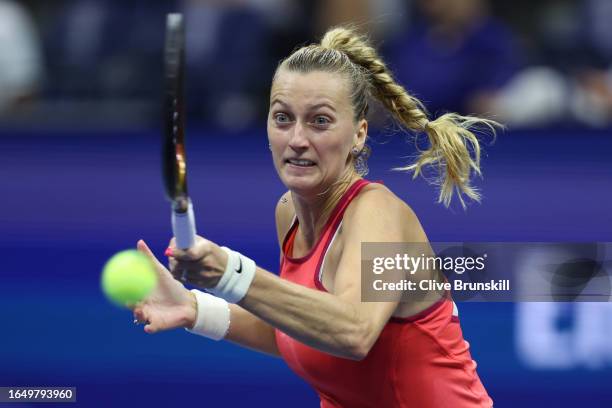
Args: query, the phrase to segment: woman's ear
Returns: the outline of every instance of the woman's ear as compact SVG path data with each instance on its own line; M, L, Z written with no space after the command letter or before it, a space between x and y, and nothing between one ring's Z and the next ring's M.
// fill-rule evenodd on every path
M365 144L367 137L368 127L368 123L366 119L360 119L357 125L357 131L354 136L353 146L361 150Z

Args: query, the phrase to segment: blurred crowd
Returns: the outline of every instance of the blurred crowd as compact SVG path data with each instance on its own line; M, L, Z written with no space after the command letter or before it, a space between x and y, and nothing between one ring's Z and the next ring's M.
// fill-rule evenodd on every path
M49 3L41 0L0 0L0 123L72 124L157 124L160 118L163 42L166 12L183 11L187 22L187 84L189 119L212 126L237 130L260 124L267 111L267 96L272 74L279 61L298 45L317 40L329 26L351 22L370 35L400 82L412 93L422 100L434 116L447 111L489 116L515 127L534 127L566 124L605 127L612 124L612 0L517 0L510 2L499 0L175 0L162 1L132 0L57 0Z

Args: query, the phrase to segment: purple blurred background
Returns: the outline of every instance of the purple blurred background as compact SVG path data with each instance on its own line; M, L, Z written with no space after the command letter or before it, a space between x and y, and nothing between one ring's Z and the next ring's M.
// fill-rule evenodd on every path
M160 169L161 50L165 11L184 10L189 18L189 108L188 151L190 186L201 234L248 254L264 267L276 272L278 256L272 209L284 190L272 167L265 133L266 95L274 67L296 44L312 40L330 25L345 21L363 21L400 79L437 114L447 110L488 115L510 125L494 144L485 147L482 205L447 209L435 204L436 191L424 182L388 170L403 163L415 150L401 135L391 135L380 118L373 117L371 180L381 180L414 208L432 241L612 241L612 97L610 3L606 1L489 2L473 0L315 2L278 0L148 2L91 0L46 2L0 0L0 232L4 260L0 269L0 386L77 386L78 406L99 407L131 405L241 407L276 406L311 407L319 404L315 394L279 360L177 331L150 336L133 326L130 312L112 307L99 291L99 273L108 257L144 238L160 257L170 237L169 204L164 200ZM612 407L612 303L500 304L459 304L463 329L495 406Z

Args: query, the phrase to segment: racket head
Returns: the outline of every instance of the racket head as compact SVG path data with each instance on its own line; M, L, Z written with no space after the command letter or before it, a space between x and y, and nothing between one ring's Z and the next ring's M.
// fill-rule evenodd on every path
M185 24L182 14L176 13L167 14L164 56L164 75L165 89L164 108L165 126L162 147L162 171L167 198L172 201L174 210L178 212L186 212L188 207L187 174L185 148L185 117L184 88L185 54Z

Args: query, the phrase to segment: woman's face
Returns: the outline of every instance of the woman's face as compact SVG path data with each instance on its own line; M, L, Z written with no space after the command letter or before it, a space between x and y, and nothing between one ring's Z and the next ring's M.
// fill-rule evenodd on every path
M272 86L267 129L275 167L284 185L291 191L307 196L323 192L346 172L352 146L362 149L367 131L367 123L364 119L355 123L350 97L348 80L339 74L318 71L302 73L280 69Z

